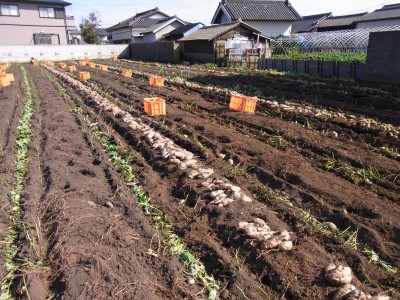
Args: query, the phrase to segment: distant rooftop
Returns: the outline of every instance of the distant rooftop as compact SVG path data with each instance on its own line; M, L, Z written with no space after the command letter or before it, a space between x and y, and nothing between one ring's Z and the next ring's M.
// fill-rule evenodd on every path
M333 14L329 12L329 13L305 16L302 17L302 21L294 21L292 24L292 33L307 32L311 31L314 27L315 25L324 20L332 15Z
M233 20L237 20L241 19L245 21L254 20L258 20L283 21L283 20L287 21L301 20L301 16L297 12L291 5L291 4L285 1L254 1L232 0L228 0L223 5L230 15Z
M388 19L395 19L399 18L400 20L400 3L396 4L386 5L379 9L374 11L369 14L366 15L361 18L356 22L367 21L383 20Z
M314 28L338 27L345 26L349 26L351 25L367 14L367 12L362 13L349 15L348 15L333 17L329 17L315 25Z

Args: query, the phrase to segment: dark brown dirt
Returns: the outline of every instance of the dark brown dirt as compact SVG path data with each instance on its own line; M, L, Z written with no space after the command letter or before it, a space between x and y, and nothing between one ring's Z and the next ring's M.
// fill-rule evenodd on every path
M135 198L98 143L90 134L90 126L71 109L79 106L105 133L129 147L135 158L132 166L153 203L164 212L173 225L172 230L180 236L206 267L207 271L221 283L220 299L331 299L336 288L325 281L322 270L331 262L339 262L351 266L355 276L353 282L358 288L371 293L386 291L393 297L398 296L399 276L371 263L362 250L371 246L382 259L394 266L400 267L399 160L382 154L380 147L400 148L398 140L354 127L299 116L281 115L260 104L254 116L227 110L228 97L224 94L170 83L162 88L150 87L144 77L124 78L113 73L78 67L91 72L91 80L86 83L112 102L140 119L182 147L194 153L206 165L239 186L256 200L250 203L234 202L223 208L211 205L204 187L168 162L122 120L98 108L95 102L77 89L54 77L65 89L60 89L50 81L48 72L41 68L28 65L28 70L36 91L36 104L33 122L34 137L29 150L29 169L24 191L24 222L31 225L42 224L20 233L18 259L43 263L22 269L31 299L203 299L200 286L187 284L182 263L166 251L160 251L158 257L149 253L149 248L156 249L160 236L149 220L135 204ZM338 82L252 73L245 78L243 74L210 72L200 68L201 76L190 69L183 75L204 83L211 82L229 87L241 83L240 89L248 88L245 81L251 79L254 87L273 97L292 97L300 103L317 100L317 106L344 109L344 113L363 113L397 125L394 111L366 109L387 101L394 104L398 95L395 88L344 83L335 91ZM10 87L0 91L0 144L5 149L0 166L0 203L3 208L0 229L7 226L7 192L12 181L16 127L20 116L22 88L19 71L13 66L16 82ZM273 230L288 230L294 238L293 251L260 251L238 228L239 221L251 221L256 217L264 219ZM333 157L341 165L377 170L383 177L379 180L355 184L351 177L340 169L327 171L326 162ZM345 238L321 232L303 214L322 222L334 222L342 231L357 232L357 248L353 250ZM143 115L142 99L149 96L161 96L167 100L167 117L149 118ZM155 64L133 64L143 71L177 75L172 67ZM324 134L326 129L338 131L339 136L335 139ZM22 279L17 287L17 296L22 298L23 284ZM36 247L29 243L30 236L34 236ZM343 93L349 97L339 102ZM132 64L117 62L120 67Z
M157 238L157 233L139 209L133 204L135 200L130 191L124 184L120 174L110 165L98 144L94 142L94 148L89 147L90 136L83 133L89 129L68 110L60 94L38 68L28 67L41 100L37 113L42 122L38 134L41 141L34 141L32 148L38 147L44 184L40 197L40 208L42 224L48 240L46 264L50 271L48 295L41 294L47 290L44 284L37 284L39 276L31 277L27 288L40 299L53 295L58 299L192 299L198 290L187 288L181 269L181 265L176 258L165 256L156 257L147 254L153 238ZM106 202L113 203L111 207Z
M199 155L208 164L241 186L252 192L259 202L246 207L238 203L232 204L228 212L208 206L207 202L196 200L200 188L182 179L181 175L158 160L156 155L118 120L105 113L106 120L112 123L117 132L143 155L143 174L149 193L160 207L167 212L184 238L206 263L210 272L222 280L227 291L234 299L242 297L239 287L252 299L258 299L262 294L257 286L260 282L271 295L288 299L326 299L333 289L328 287L319 276L322 269L332 260L346 261L355 271L359 286L368 291L393 287L388 282L389 273L371 264L360 252L366 245L371 246L388 262L399 266L399 226L398 187L396 182L388 188L377 184L370 186L357 186L338 174L326 171L321 164L328 154L334 153L343 161L360 161L361 165L371 166L389 174L400 170L398 161L380 156L376 151L363 149L357 141L331 139L319 133L274 117L250 116L227 111L218 96L214 98L201 92L173 87L161 88L151 88L140 78L126 79L107 73L91 70L92 81L112 99L116 96L124 102L117 103L134 114L142 112L142 99L150 95L160 95L168 100L168 118L152 121L143 117L150 124L185 148ZM243 220L245 216L262 217L278 228L290 227L297 237L295 250L289 253L272 253L262 255L246 243L236 229L238 220ZM320 235L309 231L290 205L274 198L265 185L290 197L295 204L305 210L309 210L321 221L333 221L342 229L358 230L358 250L350 250L343 240ZM254 129L280 135L290 141L296 139L304 146L280 147L261 140ZM246 257L246 268L241 273L234 269L235 261L233 248ZM244 169L245 173L241 174L227 162L218 158L221 153L233 159L236 166ZM186 199L186 207L170 201L171 197Z
M7 232L10 224L9 219L9 213L11 209L9 202L9 192L12 190L14 182L15 158L16 134L19 121L22 115L23 102L23 94L20 75L17 65L12 65L7 71L7 73L14 73L15 80L10 86L0 89L0 205L2 209L0 211L0 239L3 239ZM6 271L4 267L4 260L3 256L0 256L0 278L4 278ZM3 252L3 245L1 242L0 247L1 254Z
M283 101L287 100L296 101L303 104L310 104L324 108L330 108L362 114L373 118L377 118L384 122L392 123L396 125L400 124L399 114L400 110L400 92L398 86L330 79L298 75L274 75L267 71L237 72L225 68L209 69L199 66L195 66L188 68L150 62L146 63L118 61L107 63L119 67L152 73L156 73L163 76L179 77L203 84L230 88L248 95L252 94L266 98L271 98Z

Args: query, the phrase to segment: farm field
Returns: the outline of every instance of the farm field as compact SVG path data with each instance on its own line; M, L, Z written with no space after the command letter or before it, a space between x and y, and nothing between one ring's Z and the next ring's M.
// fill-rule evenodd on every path
M400 295L400 141L400 92L397 87L260 72L246 72L129 61L96 60L94 69L69 60L66 65L75 65L77 71L69 72L67 68L13 64L6 72L14 74L15 80L10 86L0 89L0 201L2 208L0 274L2 281L2 299L250 299L398 299ZM240 113L227 109L232 90L259 98L255 114ZM143 98L160 97L166 100L166 115L150 118L144 113ZM163 87L150 86L147 77L151 74L167 77ZM90 80L81 80L78 74L83 71L90 72ZM133 77L120 76L122 69L132 70ZM108 65L108 71L99 71L99 65Z

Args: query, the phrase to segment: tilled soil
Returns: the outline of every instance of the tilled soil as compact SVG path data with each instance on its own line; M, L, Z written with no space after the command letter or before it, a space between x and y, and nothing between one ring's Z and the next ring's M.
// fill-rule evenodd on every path
M282 293L289 299L324 299L332 290L324 284L314 285L321 280L318 275L326 262L345 259L355 272L367 291L373 287L368 281L377 282L387 279L388 274L370 263L359 251L349 249L346 241L335 238L310 234L300 223L287 203L276 203L268 193L261 193L266 185L281 191L302 208L309 209L321 221L333 221L343 229L356 230L360 249L367 245L377 250L380 256L394 264L398 264L398 200L396 183L392 187L395 192L386 194L379 186L358 186L339 176L323 169L320 162L326 148L334 150L347 159L366 161L378 169L396 173L398 169L398 161L383 158L373 151L358 150L355 142L353 149L346 149L345 142L323 137L317 133L292 124L275 118L271 120L261 116L248 116L230 112L214 98L188 89L166 88L151 88L140 78L126 79L110 74L92 70L92 82L111 98L117 97L124 102L115 102L136 114L141 108L142 98L152 95L164 96L169 102L167 119L152 122L143 118L164 134L168 136L183 147L199 155L210 166L253 193L260 203L245 207L241 204L232 204L228 213L196 200L200 188L177 178L176 171L163 164L140 141L140 137L129 132L128 138L132 146L139 147L152 168L162 175L163 182L170 182L170 196L186 199L187 207L182 207L157 195L157 203L174 218L174 224L181 229L184 238L201 251L211 247L210 256L224 257L219 250L221 246L229 255L229 248L249 253L246 261L249 269L260 282L277 294ZM297 236L295 251L290 254L274 253L261 256L245 243L236 228L241 218L247 219L245 215L262 217L280 229L283 220ZM299 137L306 142L309 149L293 148L278 149L248 134L238 133L229 126L232 119L248 128L264 126L267 132L271 128L280 128L284 136ZM107 119L121 135L128 135L127 129L120 121L109 115ZM236 173L235 169L219 158L220 154L228 155L236 165L248 170L245 174ZM257 290L246 285L242 290L257 299ZM238 291L227 281L228 292L238 295ZM208 241L199 243L199 238L208 233ZM278 217L269 214L269 209L279 213ZM209 266L210 270L220 268L219 264ZM187 230L188 218L193 225ZM200 216L195 212L200 206ZM304 265L308 271L304 275ZM175 213L182 210L182 215ZM145 181L151 186L151 181Z
M46 266L50 269L48 278L43 278L43 273L28 276L28 289L35 299L43 299L51 295L58 299L170 299L194 297L196 290L189 290L184 282L185 279L181 271L181 265L175 257L153 257L148 251L157 233L139 209L133 205L133 196L124 184L120 174L109 164L99 145L95 143L89 147L88 136L84 134L85 124L70 112L59 93L41 71L35 67L29 67L29 72L34 80L40 102L37 108L37 113L41 120L41 125L35 134L41 138L33 142L31 148L38 148L42 171L44 175L40 198L40 212L48 243Z
M27 68L37 89L38 105L35 117L38 123L31 149L36 149L39 172L31 168L26 193L31 215L36 216L35 209L43 222L43 230L49 241L45 271L28 273L28 287L40 300L43 295L66 299L202 299L199 286L187 284L180 260L169 255L153 256L148 251L157 235L150 222L136 206L134 197L97 143L90 137L90 127L66 107L65 100L84 111L104 131L129 146L135 157L133 166L152 202L169 217L174 230L220 283L220 299L330 299L338 288L325 281L323 269L332 261L351 266L355 276L352 284L370 294L388 291L394 297L398 286L398 276L371 262L363 250L371 247L385 261L394 266L400 266L399 182L400 164L398 160L382 153L379 147L399 148L398 140L346 125L301 118L282 116L261 104L254 116L227 110L228 98L226 94L170 83L162 88L150 87L144 77L124 78L115 74L82 67L77 69L91 71L91 80L85 83L113 103L171 139L179 146L194 153L204 165L215 170L217 176L238 186L256 201L250 202L235 201L224 207L213 205L206 189L184 171L164 159L159 150L155 151L139 132L130 129L123 120L102 109L82 91L57 78L65 90L61 91L52 85L47 71L31 66ZM238 228L239 222L251 222L260 217L274 230L289 230L294 244L292 251L262 250ZM149 118L143 115L143 97L160 96L167 100L167 117ZM348 163L354 169L368 168L381 173L381 179L359 183L342 171ZM336 223L343 235L321 231L317 225L325 222ZM277 81L268 82L260 75L259 82L273 86L270 92L277 97ZM331 171L325 166L332 157L342 167ZM382 111L379 115L381 121L390 122L391 116ZM336 138L323 133L327 128L338 133ZM330 95L331 90L321 88L320 95ZM351 105L349 110L354 114L356 106Z
M18 123L22 115L22 111L24 103L24 93L21 88L21 78L17 66L13 66L7 70L7 73L13 73L15 78L15 82L6 88L0 89L0 204L2 209L0 211L0 235L2 240L5 237L7 230L11 223L9 220L9 213L12 208L9 205L9 193L12 189L14 183L15 159L16 136ZM4 266L4 260L3 256L0 256L0 275L3 279L7 272ZM3 252L4 248L4 244L0 244L0 248Z

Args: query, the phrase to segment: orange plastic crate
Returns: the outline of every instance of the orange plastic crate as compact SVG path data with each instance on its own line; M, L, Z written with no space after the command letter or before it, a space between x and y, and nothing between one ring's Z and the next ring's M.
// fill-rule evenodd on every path
M153 86L164 86L164 80L166 80L162 77L156 76L150 76L149 80L149 84Z
M123 68L121 75L125 77L132 77L132 71L131 71L124 69Z
M87 63L87 66L91 68L95 68L95 63Z
M114 62L117 61L118 61L118 57L117 56L113 56L112 59Z
M108 70L108 66L104 65L100 65L99 68L101 71L107 71Z
M76 71L76 67L74 66L68 66L69 70L69 72L75 72Z
M80 72L79 75L80 79L86 80L90 79L90 73L88 72Z
M242 111L243 103L245 96L244 95L236 94L231 94L230 104L229 105L229 109L237 111Z
M244 112L250 113L253 114L255 113L256 105L258 98L256 97L246 97L243 103L242 110Z
M232 111L233 110L241 112L245 112L254 114L255 112L256 104L259 98L255 97L250 97L238 94L231 94L231 97L229 107Z
M87 63L89 60L90 59L86 56L84 57L84 61Z
M79 61L79 65L82 66L84 66L88 63L85 61Z
M59 63L59 67L62 68L66 68L67 67L66 63Z
M159 116L166 115L166 111L165 100L159 97L154 97L156 98L145 98L144 101L144 109L146 114L151 117L155 116Z
M0 87L5 87L10 85L10 82L7 76L8 75L0 75Z
M3 64L1 65L0 66L0 70L3 71L7 70L8 67L7 64Z
M9 81L11 82L15 81L14 76L11 72L10 74L5 74Z

